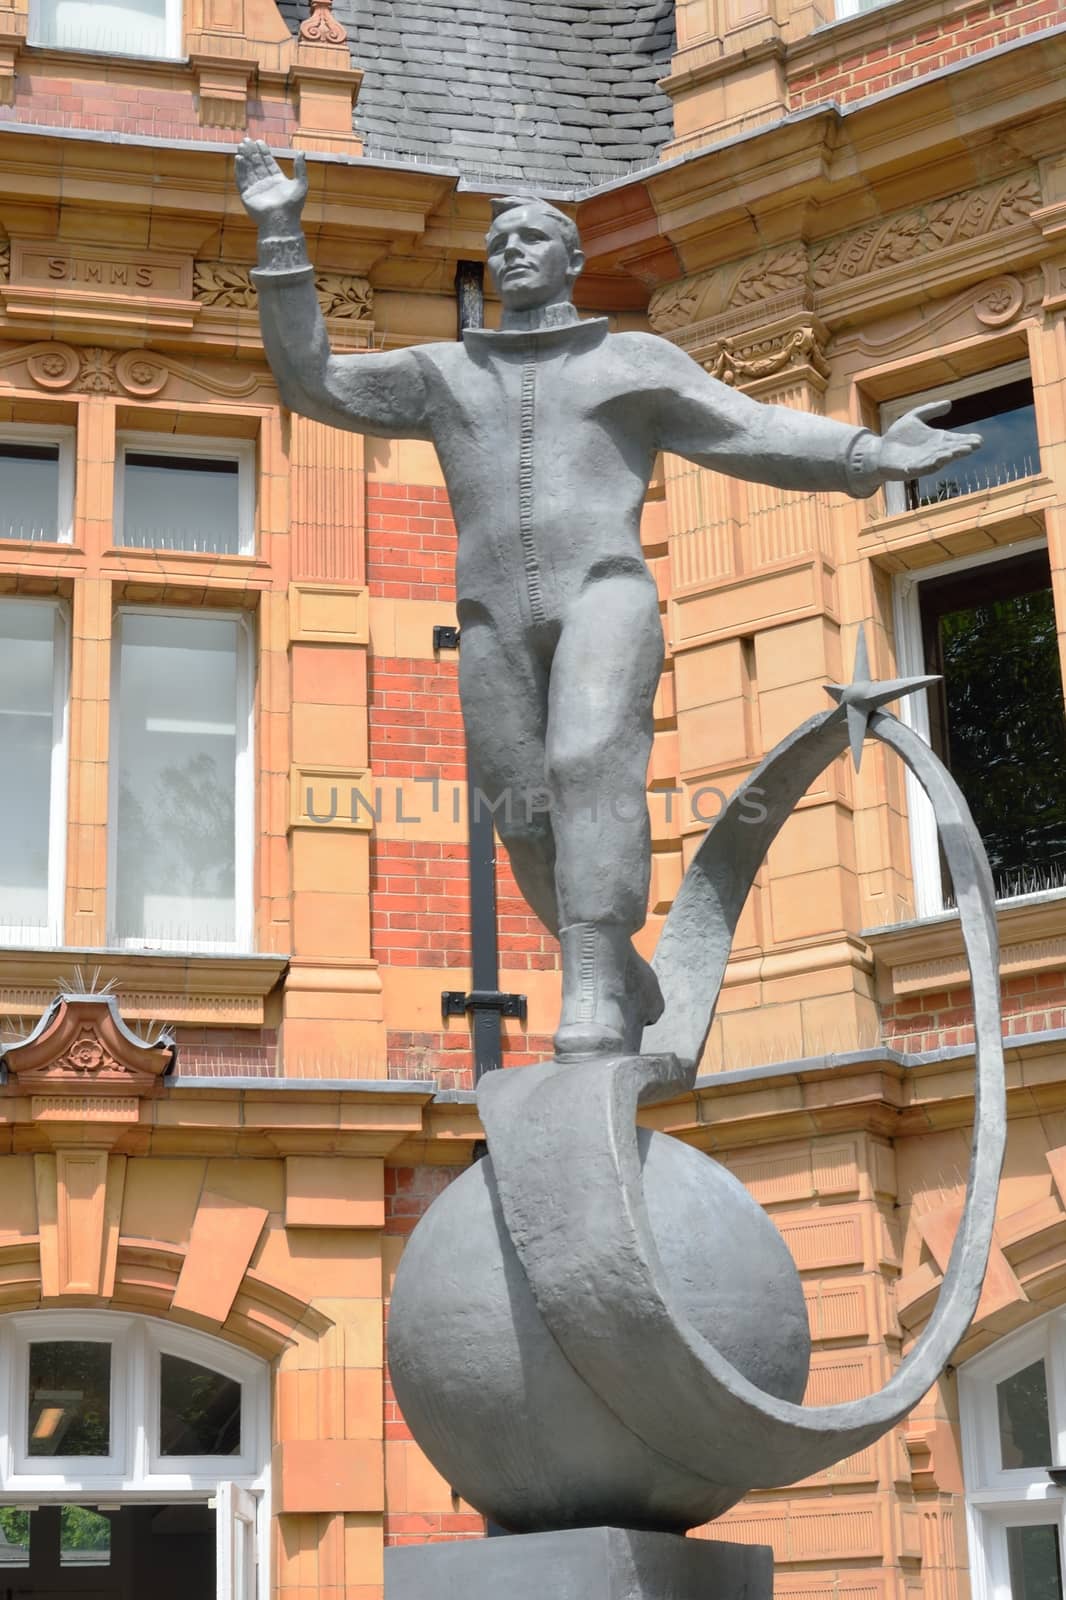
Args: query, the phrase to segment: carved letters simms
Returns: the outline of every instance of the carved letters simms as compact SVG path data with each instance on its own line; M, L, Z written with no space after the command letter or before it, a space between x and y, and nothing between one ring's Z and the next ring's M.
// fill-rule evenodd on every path
M878 271L1024 222L1043 203L1037 175L1028 173L897 213L882 221L810 248L801 243L765 252L742 263L731 263L705 275L668 285L654 295L648 311L653 328L667 334L717 316L768 302L782 295L823 291Z
M253 310L256 303L256 291L248 267L229 263L199 261L194 264L194 297L206 306ZM315 284L323 315L352 322L371 323L373 315L373 292L367 280L356 276L332 272L321 272L316 275Z

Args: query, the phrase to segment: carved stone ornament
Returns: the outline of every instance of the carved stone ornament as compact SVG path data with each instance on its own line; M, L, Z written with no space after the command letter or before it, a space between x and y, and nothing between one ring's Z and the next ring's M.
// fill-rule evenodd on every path
M347 41L347 32L333 14L333 0L310 0L310 15L301 22L299 36L302 41L318 44L333 45L344 45Z
M258 300L249 267L221 262L197 261L194 266L194 297L207 307L242 309L254 309ZM326 271L316 274L315 285L323 316L353 322L370 324L373 319L373 291L367 279L352 275Z
M62 342L43 342L10 350L0 356L0 370L24 361L30 378L43 390L58 392L73 389L92 394L125 394L140 399L151 398L162 392L171 378L179 377L226 398L239 398L251 394L260 380L250 373L235 380L226 380L186 365L170 357L147 351L116 352L100 347L76 347Z
M1037 175L1029 173L897 213L883 221L839 236L812 249L798 243L759 254L742 263L733 262L706 274L667 285L653 296L648 311L652 326L661 333L672 333L731 311L763 304L784 295L825 290L880 270L1025 222L1043 202Z
M0 282L8 282L10 277L11 247L10 240L3 236L0 240Z
M115 997L110 994L63 994L54 1001L28 1038L0 1050L9 1088L36 1095L69 1094L75 1088L83 1092L113 1097L145 1094L154 1090L176 1059L176 1045L167 1033L150 1045L130 1030L122 1020Z
M882 269L1023 222L1043 203L1038 177L1028 174L897 214L884 222L843 236L812 252L811 273L813 285L820 288Z
M809 367L822 377L828 377L829 367L815 330L811 325L792 329L786 334L754 342L724 339L716 341L701 363L710 375L732 386L773 376L794 368Z

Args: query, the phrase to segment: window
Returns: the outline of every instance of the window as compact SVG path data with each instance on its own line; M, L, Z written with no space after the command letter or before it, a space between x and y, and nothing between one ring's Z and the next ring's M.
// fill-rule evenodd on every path
M58 944L62 942L65 845L67 701L67 623L64 609L56 602L0 598L0 732L8 781L0 787L0 944Z
M841 20L847 17L864 13L879 8L884 4L888 3L888 0L836 0L835 11L835 20Z
M960 1403L974 1600L1062 1600L1061 1562L1066 1535L1066 1477L1054 1470L1066 1462L1066 1313L1060 1311L1005 1339L964 1366L960 1372Z
M69 542L72 535L74 471L73 466L73 429L7 424L0 429L0 539L46 543Z
M928 739L963 790L989 857L998 898L1059 888L1066 883L1066 726L1055 612L1047 550L1041 543L969 562L952 563L909 576L897 585L897 634L902 671L941 674L943 682L900 706L904 718ZM942 910L950 890L928 801L916 783L908 783L918 913L930 915Z
M31 0L29 44L64 50L82 50L106 54L121 54L153 58L179 59L182 55L182 24L180 0Z
M116 622L112 708L118 722L111 767L110 900L113 937L121 945L224 950L251 948L252 805L251 758L251 629L245 616L219 612L175 612L131 609L120 612Z
M223 555L254 554L254 480L255 448L252 442L133 434L119 434L118 444L115 528L117 544L126 547Z
M1027 363L1018 363L881 406L881 432L908 410L933 401L948 401L951 408L934 422L939 427L982 434L982 448L934 473L909 482L885 485L886 507L892 514L983 491L1036 474L1041 468L1031 379Z
M3 1319L0 1364L9 1368L6 1389L0 1384L0 1435L6 1436L6 1454L0 1449L0 1483L7 1491L133 1485L174 1489L214 1486L220 1475L252 1483L265 1465L270 1433L262 1413L267 1395L265 1364L217 1339L151 1319L104 1312L45 1312L21 1313Z

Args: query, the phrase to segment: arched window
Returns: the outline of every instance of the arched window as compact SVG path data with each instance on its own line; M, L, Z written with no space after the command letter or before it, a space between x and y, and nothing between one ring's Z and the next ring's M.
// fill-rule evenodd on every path
M974 1600L1063 1600L1062 1564L1066 1543L1066 1311L1060 1311L1004 1339L960 1368L959 1387L969 1536Z
M266 1528L269 1475L269 1370L265 1362L210 1336L160 1320L111 1312L48 1310L0 1317L0 1591L6 1567L30 1567L30 1593L42 1585L65 1595L62 1579L67 1568L113 1563L112 1582L102 1593L125 1596L155 1584L136 1564L150 1545L161 1553L167 1540L182 1534L191 1587L215 1600L257 1600L268 1593Z

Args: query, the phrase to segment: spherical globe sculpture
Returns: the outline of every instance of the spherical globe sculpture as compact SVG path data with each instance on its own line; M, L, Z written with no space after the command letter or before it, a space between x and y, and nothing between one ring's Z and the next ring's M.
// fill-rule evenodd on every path
M414 1437L456 1492L517 1534L600 1526L674 1534L713 1519L753 1488L791 1484L865 1447L898 1423L936 1380L971 1323L988 1259L1005 1138L1005 1106L994 891L990 872L964 799L927 744L879 707L914 683L871 684L861 637L853 683L829 687L838 709L811 718L770 753L725 808L692 862L659 939L654 964L667 1003L662 1020L644 1032L639 1055L544 1063L483 1077L477 1099L490 1153L442 1193L415 1230L399 1267L390 1313L389 1354L397 1397ZM782 1238L737 1180L706 1154L637 1125L638 1108L691 1091L738 919L768 845L810 785L850 745L857 761L867 734L896 751L932 800L957 898L973 988L976 1043L976 1113L967 1199L936 1307L922 1335L878 1394L829 1406L803 1406L810 1341L801 1283Z
M516 1532L604 1524L678 1532L718 1516L744 1491L715 1479L714 1442L709 1440L706 1477L664 1459L624 1426L570 1365L542 1319L502 1217L490 1158L467 1170L435 1203L412 1237L397 1272L390 1314L390 1365L397 1398L424 1451L454 1490L501 1525ZM765 1214L728 1170L666 1135L641 1131L638 1140L648 1212L659 1255L677 1298L692 1322L758 1389L793 1402L803 1398L811 1345L801 1281L785 1245Z

